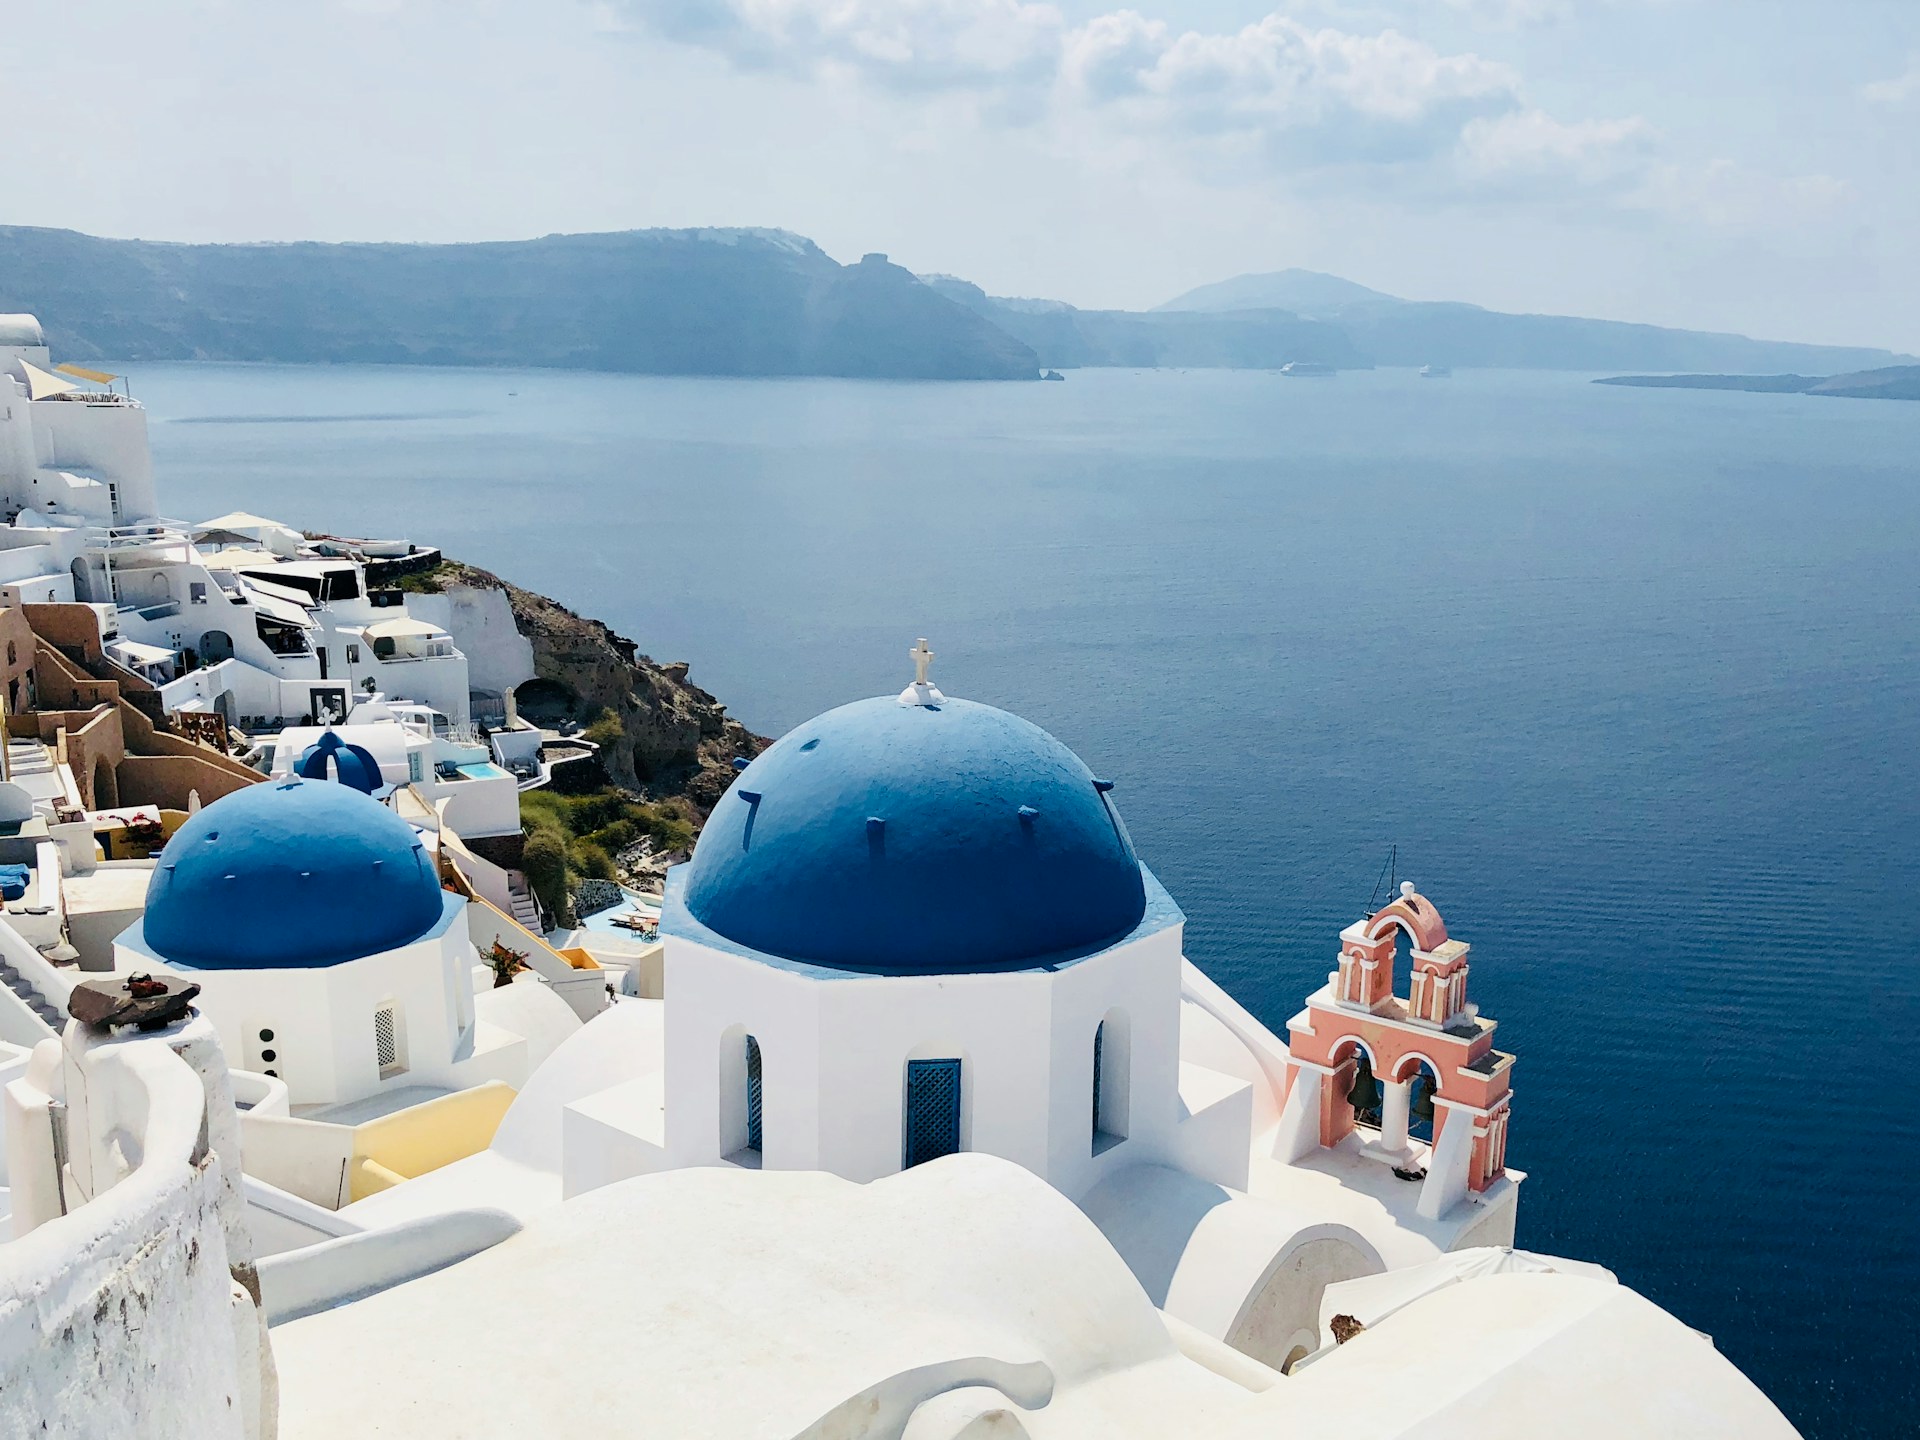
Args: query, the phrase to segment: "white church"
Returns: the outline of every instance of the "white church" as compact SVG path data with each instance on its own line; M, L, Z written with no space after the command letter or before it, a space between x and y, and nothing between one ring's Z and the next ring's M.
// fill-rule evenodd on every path
M1413 886L1329 939L1326 976L1280 1033L1271 1032L1184 958L1182 911L1139 860L1109 784L1051 735L1001 709L940 693L922 641L906 689L818 715L745 764L663 896L661 994L625 997L553 1041L481 1146L321 1215L263 1190L234 1101L263 1059L246 1032L362 1023L380 1002L339 953L420 954L421 1015L463 1016L413 849L380 806L330 780L260 786L209 806L173 840L127 948L209 982L201 1011L154 1032L69 1026L5 1092L16 1241L0 1248L0 1429L19 1434L53 1414L75 1435L522 1437L621 1434L918 1440L1141 1436L1786 1437L1794 1430L1710 1342L1588 1261L1514 1250L1521 1173L1507 1166L1514 1058L1468 996L1468 948ZM289 967L329 971L261 1027L261 980ZM323 871L271 860L298 847L307 806L329 834ZM111 1319L133 1294L145 1308L137 1329ZM63 1112L67 1161L42 1137Z

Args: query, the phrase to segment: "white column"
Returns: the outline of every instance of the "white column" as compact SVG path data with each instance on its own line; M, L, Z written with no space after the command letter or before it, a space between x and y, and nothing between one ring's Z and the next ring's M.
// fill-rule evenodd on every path
M1428 1176L1422 1184L1416 1212L1423 1218L1438 1219L1467 1195L1472 1146L1480 1114L1467 1107L1451 1106L1439 1128L1439 1137L1429 1160Z
M1391 1153L1404 1152L1408 1147L1412 1080L1404 1081L1382 1081L1384 1087L1380 1141L1382 1148Z
M1277 1128L1273 1157L1284 1163L1297 1163L1319 1147L1322 1088L1328 1073L1323 1067L1292 1061L1294 1073Z

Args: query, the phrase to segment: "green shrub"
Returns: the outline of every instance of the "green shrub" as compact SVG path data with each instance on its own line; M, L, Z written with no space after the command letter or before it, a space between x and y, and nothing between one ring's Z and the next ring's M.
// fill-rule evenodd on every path
M614 710L602 708L598 716L584 729L583 738L602 749L613 749L625 740L624 729Z
M590 832L584 839L616 855L634 843L641 831L631 819L621 818Z
M556 919L563 918L568 910L568 847L564 837L549 828L534 831L528 838L523 849L522 867L532 890L542 904Z
M605 849L589 840L577 840L570 846L570 868L576 877L612 880L616 878L616 871L612 860Z

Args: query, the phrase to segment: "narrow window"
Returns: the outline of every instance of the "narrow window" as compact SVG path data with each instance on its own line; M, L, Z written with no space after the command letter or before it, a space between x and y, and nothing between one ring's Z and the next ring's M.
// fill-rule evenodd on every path
M406 1072L406 1060L403 1027L396 1003L389 1001L378 1007L374 1015L376 1055L380 1078L384 1080Z
M1099 1149L1099 1139L1102 1129L1102 1062L1106 1025L1104 1021L1097 1026L1094 1038L1093 1051L1091 1130L1093 1134L1095 1152Z
M911 1060L907 1063L903 1169L961 1150L962 1062L958 1059Z
M1130 1022L1126 1011L1115 1008L1096 1027L1092 1044L1091 1153L1097 1155L1126 1139L1129 1129L1130 1065Z
M756 1038L750 1035L745 1040L746 1086L746 1110L747 1148L757 1153L762 1149L762 1131L763 1097L761 1052Z

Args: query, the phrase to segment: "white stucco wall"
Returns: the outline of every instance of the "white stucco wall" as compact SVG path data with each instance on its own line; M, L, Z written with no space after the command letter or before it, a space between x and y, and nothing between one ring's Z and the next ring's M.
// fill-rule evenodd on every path
M535 676L531 643L515 627L508 595L502 590L453 585L439 594L409 595L408 613L446 630L467 659L468 685L475 691L501 694Z

